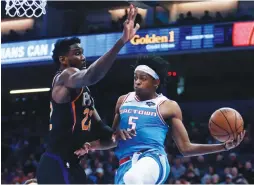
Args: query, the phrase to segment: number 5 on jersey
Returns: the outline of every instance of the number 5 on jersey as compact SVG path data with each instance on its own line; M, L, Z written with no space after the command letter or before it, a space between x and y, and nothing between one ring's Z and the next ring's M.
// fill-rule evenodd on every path
M136 129L136 123L134 121L138 119L138 117L130 116L128 122L128 123L131 127L132 128L128 128L127 131L134 130Z

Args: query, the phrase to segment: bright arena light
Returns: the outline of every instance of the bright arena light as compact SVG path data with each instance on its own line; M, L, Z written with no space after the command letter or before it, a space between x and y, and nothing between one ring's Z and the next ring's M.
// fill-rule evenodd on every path
M10 91L10 94L15 94L30 93L41 92L45 92L50 91L50 88L36 88L34 89L27 89L13 90Z

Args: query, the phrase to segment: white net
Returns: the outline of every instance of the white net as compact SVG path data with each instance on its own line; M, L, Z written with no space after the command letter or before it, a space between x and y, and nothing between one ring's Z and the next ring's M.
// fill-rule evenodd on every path
M6 10L6 14L12 17L18 16L19 17L25 17L23 16L30 17L39 17L43 14L46 14L46 9L45 9L47 2L47 0L4 0L6 1L6 5L5 10Z

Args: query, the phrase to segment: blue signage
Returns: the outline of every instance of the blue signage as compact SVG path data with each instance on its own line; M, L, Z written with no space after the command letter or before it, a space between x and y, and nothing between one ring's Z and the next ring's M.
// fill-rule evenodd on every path
M202 25L186 26L175 28L161 28L140 30L131 41L126 44L120 51L119 56L136 55L134 54L157 52L164 52L171 53L174 51L187 51L191 52L195 50L218 48L228 47L232 47L232 32L234 23L227 23L225 24L216 24ZM2 44L1 53L1 61L2 65L9 64L30 63L52 61L51 55L54 48L54 44L58 38L53 39L49 39L12 43ZM101 56L109 50L110 50L117 40L121 37L122 33L110 33L108 34L99 34L95 35L77 36L81 39L81 43L84 49L84 55L88 58Z

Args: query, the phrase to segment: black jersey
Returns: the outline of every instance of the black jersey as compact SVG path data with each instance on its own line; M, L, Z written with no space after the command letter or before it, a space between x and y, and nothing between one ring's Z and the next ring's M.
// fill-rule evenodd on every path
M84 143L97 139L96 135L91 130L93 119L94 101L88 88L86 87L80 89L69 89L71 97L71 101L66 103L56 103L51 97L50 107L51 105L50 122L50 131L48 143L48 150L52 152L56 153L66 158L73 154L75 150L79 149ZM57 76L61 74L61 71L59 71L54 78L52 86L54 86L54 81Z

